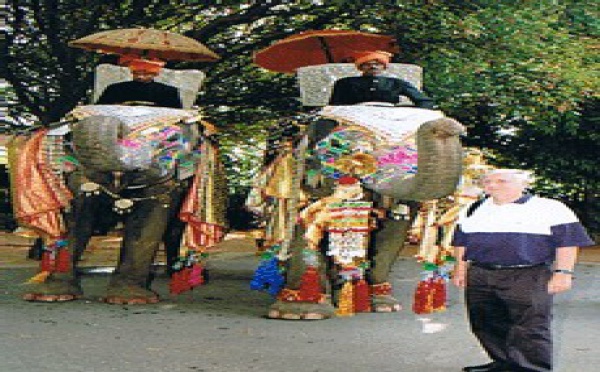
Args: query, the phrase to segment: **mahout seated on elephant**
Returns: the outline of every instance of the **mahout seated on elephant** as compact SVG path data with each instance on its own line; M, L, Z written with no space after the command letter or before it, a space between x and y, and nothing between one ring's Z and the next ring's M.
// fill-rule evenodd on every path
M310 113L283 119L272 131L263 168L248 199L248 207L265 216L266 246L270 247L252 282L253 289L268 289L277 299L268 311L268 317L278 319L324 319L335 315L349 315L359 311L392 312L402 309L390 284L390 271L404 243L407 231L416 216L420 202L447 196L455 190L461 173L462 153L460 136L464 131L463 126L439 111L412 107L395 107L389 103L328 106ZM338 67L323 65L330 72Z
M199 252L219 240L223 236L224 195L225 189L218 183L223 180L215 143L200 121L198 111L145 106L90 105L77 107L65 119L60 127L52 130L42 129L30 136L19 136L13 145L15 163L11 170L20 187L15 192L15 208L19 222L40 231L46 240L41 275L26 286L24 299L31 301L67 301L79 298L83 294L77 265L89 241L96 223L111 214L124 223L124 234L117 267L111 278L104 301L119 304L141 304L158 302L158 295L150 289L151 267L160 243L164 242L167 255L167 267L174 277L172 292L177 293L201 283L202 273ZM205 207L208 202L211 206L209 213ZM180 244L186 251L180 254Z
M162 107L183 108L183 104L178 90L176 87L154 80L160 73L165 63L156 59L145 59L127 55L119 57L119 65L127 66L131 73L133 80L117 82L109 85L104 89L95 104L124 104L130 102L145 102L150 105Z
M436 106L434 100L426 95L410 82L395 76L390 76L385 74L387 68L390 63L391 54L383 51L360 51L355 54L354 59L354 64L356 68L362 74L359 76L349 76L336 80L333 86L329 101L329 105L352 105L367 102L382 102L394 104L399 104L401 97L407 97L416 107L432 109Z

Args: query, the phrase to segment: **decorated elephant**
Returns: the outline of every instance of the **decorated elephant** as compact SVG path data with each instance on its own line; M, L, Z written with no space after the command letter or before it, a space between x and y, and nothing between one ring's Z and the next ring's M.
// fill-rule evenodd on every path
M408 229L417 214L420 202L444 197L453 193L460 179L462 159L461 137L465 128L455 120L445 116L441 111L374 103L349 106L327 106L322 109L283 120L272 130L264 166L247 203L249 207L264 215L266 251L252 282L251 288L268 291L277 298L267 314L270 319L324 319L336 315L350 315L356 312L393 312L401 309L399 301L393 297L389 277L391 269L404 244Z
M172 274L171 293L178 293L202 283L201 251L218 241L224 234L225 191L222 174L214 143L194 110L173 109L145 106L91 105L78 107L69 114L62 126L51 130L43 129L32 135L16 138L12 147L12 174L20 188L14 190L14 205L19 222L34 228L44 236L45 244L40 274L29 282L24 299L31 301L67 301L76 299L83 295L77 265L97 224L107 218L123 221L124 235L117 268L112 276L103 302L119 304L142 304L159 302L158 295L150 289L151 266L161 242L165 243L168 272Z

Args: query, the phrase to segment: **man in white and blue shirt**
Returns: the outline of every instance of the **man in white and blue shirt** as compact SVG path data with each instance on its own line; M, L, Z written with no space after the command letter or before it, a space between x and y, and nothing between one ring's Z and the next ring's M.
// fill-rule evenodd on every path
M493 361L485 365L462 368L467 372L552 371L552 340L551 327L553 295L571 289L578 247L592 245L592 241L575 215L568 207L558 201L525 194L525 190L529 184L529 174L525 171L510 169L497 169L488 173L483 180L484 190L489 197L474 209L467 209L459 219L458 226L453 239L457 261L453 281L457 286L466 288L465 296L472 331Z

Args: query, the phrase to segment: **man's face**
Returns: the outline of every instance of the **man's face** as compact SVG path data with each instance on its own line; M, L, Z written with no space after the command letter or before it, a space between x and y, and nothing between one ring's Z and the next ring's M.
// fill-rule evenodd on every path
M485 177L482 182L484 191L493 198L503 200L518 199L522 194L526 187L525 182L509 174L492 174Z
M368 61L361 64L358 69L361 71L364 76L374 76L379 74L383 72L386 68L385 64L384 64L377 60L370 60L372 61Z
M157 72L154 72L142 70L134 70L130 72L132 72L133 80L141 82L145 82L145 83L153 81L154 79L158 74Z

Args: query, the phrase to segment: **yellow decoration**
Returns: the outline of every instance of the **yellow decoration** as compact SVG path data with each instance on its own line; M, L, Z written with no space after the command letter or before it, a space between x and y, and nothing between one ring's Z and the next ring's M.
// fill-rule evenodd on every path
M41 272L30 278L26 281L27 284L44 283L49 275L50 275L50 272L48 271L41 271Z
M371 154L358 153L351 156L346 156L342 157L336 161L333 165L333 167L346 174L353 175L361 177L371 174L375 173L377 169L377 161Z
M291 149L289 151L274 163L274 167L272 175L265 189L265 194L272 197L289 199L294 196L292 184L293 177L294 161Z
M348 279L344 284L340 292L338 304L336 311L337 316L354 316L353 292L353 288L352 281Z

